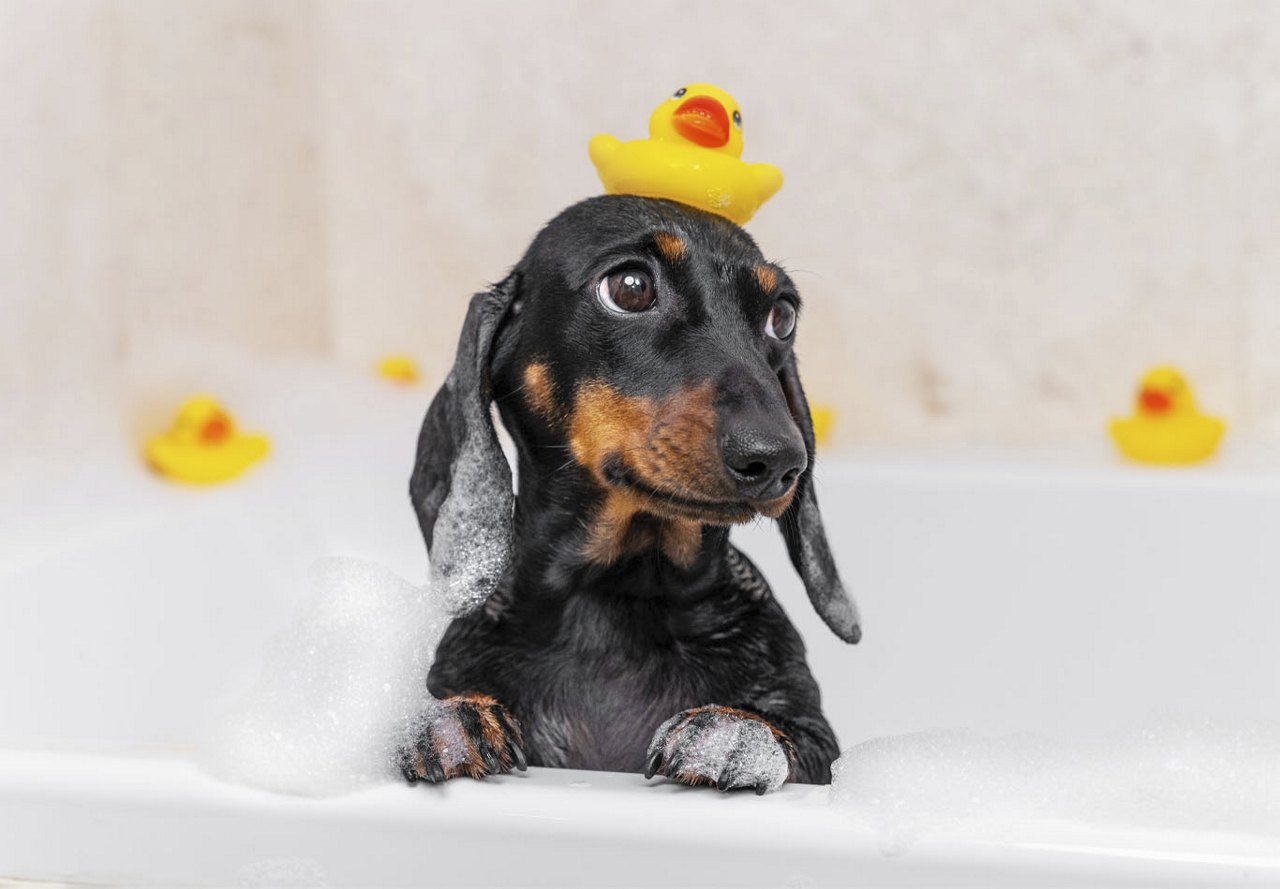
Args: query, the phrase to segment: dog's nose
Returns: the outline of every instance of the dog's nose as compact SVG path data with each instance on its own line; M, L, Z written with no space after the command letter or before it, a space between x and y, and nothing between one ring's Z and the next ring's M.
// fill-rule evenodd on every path
M738 427L724 432L721 442L721 449L727 473L734 483L740 495L750 500L771 500L784 495L807 465L807 454L797 429L792 436L749 427Z

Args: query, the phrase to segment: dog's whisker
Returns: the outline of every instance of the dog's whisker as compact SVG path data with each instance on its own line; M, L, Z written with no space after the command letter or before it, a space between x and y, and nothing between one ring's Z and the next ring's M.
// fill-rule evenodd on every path
M551 475L557 474L576 465L576 461L574 458L570 458L553 471Z
M507 393L492 400L496 403L503 402L520 393L527 388L528 383L524 383Z

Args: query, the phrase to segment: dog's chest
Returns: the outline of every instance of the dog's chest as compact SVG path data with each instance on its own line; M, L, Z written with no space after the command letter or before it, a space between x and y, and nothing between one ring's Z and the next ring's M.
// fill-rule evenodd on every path
M574 613L567 618L573 634L561 634L551 649L537 656L543 685L533 695L542 700L523 715L535 756L546 764L572 768L643 771L647 745L661 722L684 709L708 703L716 685L715 673L691 663L681 645L663 632L661 622L626 612L625 608L597 614Z
M643 769L647 745L659 725L671 715L694 704L674 687L669 693L659 693L635 680L619 677L605 677L597 674L591 677L562 677L549 704L529 718L531 735L537 739L537 756L551 764L571 768L639 771Z

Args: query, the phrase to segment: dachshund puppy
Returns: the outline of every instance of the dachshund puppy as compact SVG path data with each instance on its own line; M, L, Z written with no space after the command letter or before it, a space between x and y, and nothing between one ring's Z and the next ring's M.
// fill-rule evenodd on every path
M410 783L489 774L535 765L662 774L682 782L767 791L786 781L827 783L838 743L823 714L801 640L754 564L728 542L729 526L765 516L776 520L814 607L838 636L852 644L861 637L856 609L842 587L826 540L812 482L813 432L792 349L800 297L785 271L765 261L752 238L730 221L673 202L629 196L602 196L568 208L544 228L506 280L471 301L453 370L426 413L410 489L429 553L435 591L476 605L453 621L439 646L427 685L442 705L402 754L400 768ZM489 416L493 402L518 451L518 497Z

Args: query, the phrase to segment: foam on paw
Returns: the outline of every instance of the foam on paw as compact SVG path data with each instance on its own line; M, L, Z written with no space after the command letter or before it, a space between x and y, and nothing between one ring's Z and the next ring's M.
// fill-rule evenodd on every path
M402 775L412 784L422 781L438 783L460 775L478 779L487 775L508 773L513 767L523 771L527 768L522 748L523 738L519 725L503 706L490 696L479 694L453 696L442 701L428 713L415 737L402 748L399 761Z
M714 784L720 791L750 787L758 794L777 789L792 776L797 758L791 740L762 718L747 711L715 705L709 705L684 711L667 720L657 730L647 752L646 779L661 774L687 784Z

